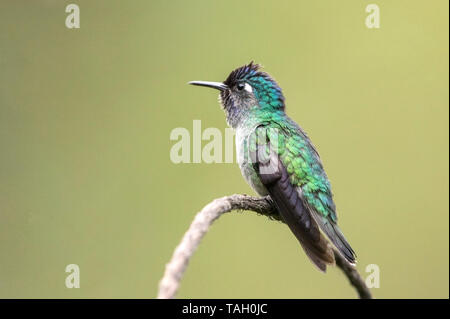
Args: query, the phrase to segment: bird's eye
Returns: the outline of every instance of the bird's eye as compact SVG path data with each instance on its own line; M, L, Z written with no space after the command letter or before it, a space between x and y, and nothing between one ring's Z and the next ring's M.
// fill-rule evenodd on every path
M250 93L252 93L253 90L251 85L247 83L238 83L236 86L237 90L240 91L244 90Z

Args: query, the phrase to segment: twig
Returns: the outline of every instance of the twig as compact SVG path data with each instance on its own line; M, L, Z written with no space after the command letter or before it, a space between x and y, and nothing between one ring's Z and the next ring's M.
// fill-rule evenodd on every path
M159 289L157 298L164 299L170 299L174 297L179 287L182 277L195 250L213 222L223 214L235 210L243 210L252 211L267 216L271 219L281 220L269 197L263 198L259 198L246 195L231 195L214 200L203 208L197 215L174 252L170 262L166 266L165 273L159 284ZM371 293L355 267L346 261L336 249L334 249L334 254L337 266L344 272L351 284L357 291L361 299L372 299Z

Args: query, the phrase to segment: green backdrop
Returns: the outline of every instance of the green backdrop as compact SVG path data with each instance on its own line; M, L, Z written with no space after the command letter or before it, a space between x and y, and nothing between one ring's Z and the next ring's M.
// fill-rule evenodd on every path
M449 190L448 1L215 1L110 1L2 0L0 10L0 297L79 298L121 297L154 298L165 265L197 211L214 198L235 193L254 193L240 175L237 164L175 164L170 161L170 132L177 127L192 129L193 120L202 119L202 127L227 128L222 111L217 102L217 92L185 85L188 80L224 80L231 70L254 59L278 80L286 96L287 112L307 131L318 148L333 187L341 227L358 254L358 268L362 274L369 263L380 266L380 288L373 288L375 298L449 297ZM333 268L324 276L313 267L286 226L249 212L224 215L212 228L191 261L178 296L188 298L284 298L355 298L355 293L340 270ZM81 9L81 29L67 29L65 6L74 1ZM65 266L74 263L80 266L81 289L65 288ZM367 29L365 8L370 2L380 6L380 29Z

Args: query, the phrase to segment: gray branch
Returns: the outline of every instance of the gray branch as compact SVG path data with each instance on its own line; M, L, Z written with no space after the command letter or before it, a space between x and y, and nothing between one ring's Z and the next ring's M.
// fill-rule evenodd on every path
M253 211L259 214L264 215L274 220L281 220L269 197L259 198L246 195L231 195L214 200L203 208L197 215L182 239L180 243L176 248L170 261L166 266L165 273L159 284L159 289L157 298L164 299L170 299L174 297L178 289L183 275L193 254L199 245L201 240L204 236L213 222L223 214L235 210ZM349 263L335 248L334 255L336 264L343 272L347 277L350 283L357 291L361 299L372 299L371 293L355 267Z

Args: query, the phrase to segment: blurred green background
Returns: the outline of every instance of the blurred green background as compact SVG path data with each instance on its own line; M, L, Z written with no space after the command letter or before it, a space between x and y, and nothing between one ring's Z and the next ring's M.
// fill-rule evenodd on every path
M288 113L308 132L319 151L333 186L341 226L358 255L358 268L364 275L367 264L380 265L380 288L372 290L376 298L449 297L449 190L448 1L218 1L32 1L2 0L0 10L0 297L81 298L119 297L154 298L165 265L197 211L214 198L235 193L254 193L241 177L237 164L173 164L170 160L170 132L177 127L192 129L193 119L202 119L202 128L217 127L223 132L226 125L215 91L186 86L187 80L224 80L231 70L252 60L263 64L284 88ZM212 227L190 264L178 295L185 298L253 297L258 298L352 298L356 296L343 274L333 267L325 276L314 268L287 227L251 213L225 215ZM73 2L81 7L81 29L65 28L65 6ZM65 288L65 265L77 263L81 270L81 289ZM370 3L379 4L381 29L367 29L365 6Z

